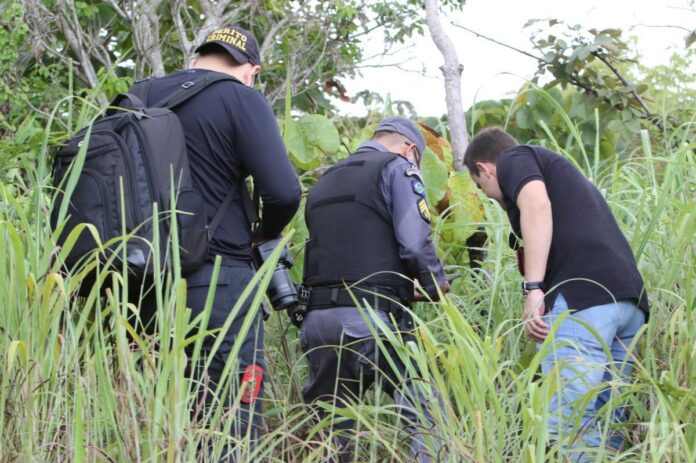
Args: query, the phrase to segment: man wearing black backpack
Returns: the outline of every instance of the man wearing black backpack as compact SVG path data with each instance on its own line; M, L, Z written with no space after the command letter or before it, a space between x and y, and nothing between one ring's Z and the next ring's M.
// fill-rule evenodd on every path
M209 260L186 278L188 283L187 304L192 310L191 319L202 313L211 282L214 256L221 256L222 264L207 329L219 331L204 340L203 351L210 351L217 339L224 337L206 373L195 375L203 382L209 382L206 400L211 400L248 311L251 296L232 322L227 332L220 332L231 310L254 275L252 259L252 243L277 238L295 214L299 204L301 190L294 170L289 160L273 113L266 99L252 87L260 68L258 44L251 33L238 27L223 27L212 32L197 50L198 56L189 68L161 78L149 79L136 83L131 92L137 95L144 95L145 105L153 105L182 88L197 85L212 74L221 73L234 78L216 82L174 109L183 127L193 183L200 193L207 208L208 224L222 207L222 217L209 241ZM256 439L261 429L261 400L265 372L263 314L260 309L242 343L239 356L238 374L223 401L226 407L235 407L239 384L246 383L239 406L238 419L234 421L231 431L234 437ZM260 225L253 237L243 197L246 191L242 184L250 174L263 203L263 213ZM142 306L141 315L145 323L154 309Z

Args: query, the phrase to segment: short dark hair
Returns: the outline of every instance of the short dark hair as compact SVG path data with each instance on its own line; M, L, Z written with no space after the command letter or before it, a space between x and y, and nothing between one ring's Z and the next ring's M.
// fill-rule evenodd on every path
M405 136L396 132L380 131L382 132L375 132L371 140L376 141L384 141L388 143L401 143L405 141L411 143L413 143Z
M499 127L495 126L486 128L480 131L473 137L468 146L465 153L464 162L471 174L479 175L479 171L476 165L479 162L487 162L495 164L499 154L508 149L519 145L516 139Z

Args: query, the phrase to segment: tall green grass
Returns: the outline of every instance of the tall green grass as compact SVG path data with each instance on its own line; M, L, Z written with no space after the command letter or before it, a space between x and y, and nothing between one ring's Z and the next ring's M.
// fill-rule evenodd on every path
M228 430L235 426L234 414L214 405L207 423L192 421L189 411L197 406L198 382L185 379L185 365L199 357L202 334L191 335L192 328L205 326L208 311L193 320L185 303L185 280L175 272L158 271L152 290L157 292L158 333L154 336L137 331L130 321L140 301L126 299L129 283L122 269L106 269L88 298L74 298L74 291L81 283L80 275L63 274L59 264L62 251L55 248L56 232L49 229L47 216L54 192L48 188L48 145L43 145L38 165L29 169L26 185L0 183L0 255L6 267L0 278L0 461L43 462L176 462L212 461L228 443L237 449L239 461L280 462L321 462L332 449L328 420L314 421L311 410L301 403L300 391L307 369L297 341L297 331L282 313L274 313L266 323L267 362L265 411L267 432L255 447L244 438L230 439ZM604 194L635 251L651 300L651 318L638 338L635 380L625 386L620 397L630 405L630 421L618 429L628 437L628 447L616 455L597 449L597 461L648 462L696 462L696 280L694 232L696 228L696 166L693 124L685 124L658 144L645 132L636 151L605 161L587 157L580 164ZM541 354L523 334L517 271L512 253L507 248L507 220L502 210L486 201L487 258L481 270L460 269L465 273L442 304L417 304L413 310L419 322L417 347L394 338L397 355L423 372L423 379L437 386L444 398L444 412L437 415L439 438L447 444L450 462L529 462L562 461L552 449L547 449L549 398L557 386L555 378L538 376ZM335 416L356 419L356 461L409 461L405 438L390 400L378 390ZM249 323L262 302L250 287L244 298L252 298ZM259 272L253 283L266 287L272 262ZM547 146L570 155L573 146L558 146L549 138ZM237 368L233 359L228 366L228 388ZM184 347L194 345L190 359Z

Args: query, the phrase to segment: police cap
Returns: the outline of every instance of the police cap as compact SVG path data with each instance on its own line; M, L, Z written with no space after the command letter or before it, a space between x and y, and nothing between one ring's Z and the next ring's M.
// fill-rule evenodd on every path
M200 53L214 47L221 47L231 55L238 63L243 64L248 62L254 65L260 65L260 57L258 44L252 33L236 26L225 26L217 29L210 33L203 44L196 48L195 52Z
M375 132L395 132L407 138L410 142L414 143L419 155L423 154L425 147L425 139L422 133L415 123L408 119L401 116L390 116L381 120Z

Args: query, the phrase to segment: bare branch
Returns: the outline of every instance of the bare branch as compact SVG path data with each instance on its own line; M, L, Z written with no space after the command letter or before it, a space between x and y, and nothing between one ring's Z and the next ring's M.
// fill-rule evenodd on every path
M640 23L634 25L634 27L656 28L661 28L678 29L684 31L688 33L692 32L693 29L688 28L686 27L675 25L655 25Z
M252 6L252 2L246 1L247 2L242 2L235 8L221 15L220 20L220 24L228 24L235 23L240 15L246 10ZM221 2L224 6L222 10L223 12L231 2L227 1L228 2Z
M58 26L68 42L68 45L77 58L80 66L85 76L87 84L92 88L97 88L99 84L97 74L86 48L83 43L84 31L80 26L76 16L76 12L72 3L68 5L65 0L57 0L56 4L56 8L58 12L56 16ZM104 95L100 93L97 97L99 104L105 105L108 101Z
M497 40L479 33L459 24L452 23L453 26L459 28L491 42L504 47L512 50L536 60L542 62L547 62L542 58L534 55L530 53L512 46L503 42Z
M274 24L273 25L266 34L261 45L260 49L260 53L263 61L266 52L277 38L280 30L282 28L288 23L293 16L290 12L289 14L282 19Z
M192 42L188 38L188 37L182 16L182 11L185 11L185 4L183 0L176 0L171 2L170 6L172 19L179 38L184 56L184 66L189 64L194 47Z
M126 20L129 20L130 18L126 11L121 8L118 4L116 0L107 0L107 1L118 15L122 18Z
M156 76L164 76L164 69L161 51L159 32L159 18L157 10L162 0L141 0L137 4L140 10L133 15L131 23L133 27L134 46L140 58L138 62L136 71L137 77L143 77L145 62L150 66L152 74Z
M458 59L456 49L444 30L440 21L439 17L437 0L425 0L426 14L426 21L433 41L442 54L445 62L441 68L445 81L445 91L448 117L453 153L453 166L456 171L462 170L464 163L464 156L468 143L466 123L464 115L461 92L461 75L463 68Z

